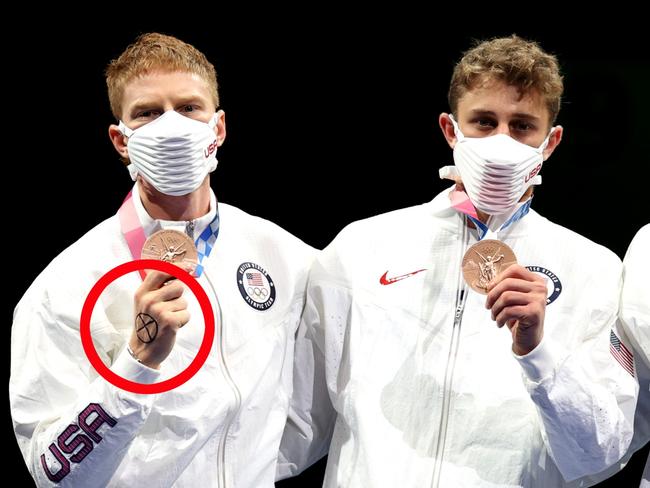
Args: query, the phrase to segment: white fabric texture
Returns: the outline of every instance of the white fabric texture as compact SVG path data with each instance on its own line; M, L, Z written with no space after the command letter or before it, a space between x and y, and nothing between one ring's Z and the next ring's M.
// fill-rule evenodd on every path
M547 220L533 211L498 235L514 251L520 264L548 277L549 300L542 343L526 357L513 356L510 331L496 327L484 305L485 297L469 291L460 327L454 333L457 288L461 282L460 265L466 248L477 240L474 233L467 234L463 216L450 208L447 189L430 203L385 214L349 225L317 258L310 274L305 311L297 337L292 408L281 446L279 476L300 472L330 450L324 487L540 487L589 486L590 480L578 479L615 463L625 452L630 442L637 391L636 379L614 360L609 351L611 329L619 330L617 323L622 262L609 250ZM421 269L427 270L384 286L380 282L381 275L400 276Z
M648 256L650 249L650 223L639 230L629 247L624 260L624 282L621 306L621 316L629 337L638 353L639 358L644 361L650 368L650 260Z
M464 136L454 118L450 115L457 140L453 150L454 162L467 193L476 208L490 215L500 215L511 211L528 188L537 182L535 178L541 169L543 162L543 152L548 144L552 130L539 147L532 147L522 143L505 134L473 138Z
M61 467L51 452L64 452L71 469L57 486L93 486L258 487L273 487L279 445L289 405L294 337L304 302L304 288L314 250L274 224L220 202L220 232L211 255L202 262L206 269L199 280L217 312L216 302L205 276L214 284L223 316L223 337L217 333L208 361L191 380L170 392L153 395L132 394L116 388L97 375L83 351L79 333L79 316L86 296L97 280L116 265L133 260L116 216L104 221L59 255L33 283L16 308L12 330L10 400L15 433L26 463L38 486L53 486L40 461L43 453L49 470L55 474ZM134 381L151 384L176 375L193 360L204 335L204 320L196 299L188 289L183 296L189 301L190 321L178 332L175 346L159 372L136 362L124 349L133 327L133 295L142 280L135 271L117 280L104 291L93 312L91 330L96 349L106 364L115 372ZM265 310L255 310L245 301L238 287L238 269L247 261L263 267L274 282L276 295L274 304ZM79 416L97 404L115 423L105 422L96 429L99 441L86 434L92 450L83 457L78 449L86 449L79 428ZM135 205L147 235L158 227L140 205ZM227 381L221 358L230 373L234 386ZM73 435L61 443L61 434L72 431ZM85 422L92 424L99 418L92 413Z
M129 161L128 169L133 181L139 173L160 192L168 195L179 196L193 192L201 185L208 174L216 169L217 163L216 155L217 149L217 141L214 129L218 117L216 113L207 124L170 110L154 120L136 129L130 129L121 120L118 127L128 139L127 145Z
M624 259L624 282L621 300L621 310L620 314L623 327L634 351L636 373L639 379L640 389L635 419L634 436L628 454L621 460L621 465L625 465L631 455L650 441L650 260L648 260L648 250L650 250L650 224L646 224L637 232L630 245ZM643 474L642 487L650 488L650 460L648 460Z

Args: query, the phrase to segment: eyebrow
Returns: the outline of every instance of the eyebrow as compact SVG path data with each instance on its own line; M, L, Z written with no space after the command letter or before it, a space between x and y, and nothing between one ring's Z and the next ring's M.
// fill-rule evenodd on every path
M197 102L205 103L203 97L197 93L190 93L181 95L175 98L174 105L181 105L190 103L199 101ZM156 107L156 105L159 103L153 99L144 99L139 101L128 110L132 114L142 110L149 110Z
M132 114L141 111L141 110L150 109L154 106L155 106L155 102L151 101L141 101L129 108L129 112Z
M539 121L541 117L538 117L529 113L519 112L510 115L515 118L522 119L533 121ZM491 116L496 118L497 114L493 111L489 110L477 109L471 109L471 116Z

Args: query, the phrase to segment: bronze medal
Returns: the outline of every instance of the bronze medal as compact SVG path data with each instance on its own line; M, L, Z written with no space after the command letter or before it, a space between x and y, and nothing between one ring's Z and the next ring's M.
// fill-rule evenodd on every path
M198 254L195 246L191 239L185 233L174 230L161 230L151 235L146 241L142 250L141 259L152 259L164 261L174 264L184 269L189 272L193 272L198 263Z
M488 288L492 283L498 274L510 266L517 263L515 255L511 248L501 241L488 239L480 241L469 248L465 254L462 261L462 270L464 278L468 285L475 291L486 296Z

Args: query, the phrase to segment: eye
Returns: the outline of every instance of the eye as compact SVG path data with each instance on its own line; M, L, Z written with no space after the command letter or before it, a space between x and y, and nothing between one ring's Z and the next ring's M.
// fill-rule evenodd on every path
M146 120L158 117L160 115L160 111L156 110L144 110L137 112L136 117L137 119L141 119Z
M511 125L513 129L519 132L528 132L535 129L535 126L530 123L526 121L513 121Z
M473 125L474 123L478 129L485 130L489 130L493 129L497 126L497 122L494 120L490 118L484 117L480 117L482 118L477 118L472 121Z
M191 113L198 109L197 108L195 105L184 105L183 107L182 105L181 111L185 113Z

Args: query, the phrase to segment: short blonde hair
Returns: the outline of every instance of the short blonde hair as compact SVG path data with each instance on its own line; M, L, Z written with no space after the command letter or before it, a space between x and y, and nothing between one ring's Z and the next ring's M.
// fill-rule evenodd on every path
M492 80L502 81L518 88L522 96L532 90L541 94L548 108L550 123L553 124L560 110L563 82L556 56L544 52L536 42L525 40L515 35L503 38L496 38L478 43L465 53L454 69L448 94L448 100L452 113L456 114L459 101L467 91Z
M138 77L155 71L170 72L180 71L192 73L201 77L208 84L215 106L219 108L219 100L217 78L215 68L198 49L174 37L158 33L147 33L138 37L135 42L128 46L120 56L109 63L105 73L111 110L116 119L121 119L121 106L125 87L128 82Z

